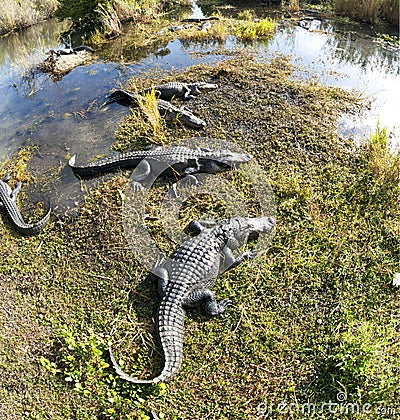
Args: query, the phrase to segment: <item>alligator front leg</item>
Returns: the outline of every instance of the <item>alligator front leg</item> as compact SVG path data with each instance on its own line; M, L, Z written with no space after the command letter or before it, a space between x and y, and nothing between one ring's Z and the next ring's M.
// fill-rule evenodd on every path
M185 91L184 93L183 100L184 100L187 101L185 100L195 99L195 96L191 95L192 91L189 87L185 87Z
M147 160L143 159L136 167L131 177L132 181L131 185L134 191L136 192L142 189L143 189L142 181L144 181L151 173L151 169L152 169L150 164Z
M209 289L200 289L193 292L184 300L183 305L187 307L196 307L204 301L205 305L204 307L206 315L211 316L217 316L222 314L226 311L227 307L231 305L232 301L229 299L224 299L220 301L217 301L213 292Z
M243 252L236 257L233 254L232 249L227 246L223 249L220 265L220 271L221 273L234 268L238 266L242 262L247 259L254 259L257 254L256 252L251 250Z

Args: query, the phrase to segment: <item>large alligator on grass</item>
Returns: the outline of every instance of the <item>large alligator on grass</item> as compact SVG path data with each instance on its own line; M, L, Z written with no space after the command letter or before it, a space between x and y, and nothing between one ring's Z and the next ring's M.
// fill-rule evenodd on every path
M174 98L178 98L184 100L194 99L198 95L202 93L214 90L218 88L217 84L208 83L204 82L186 83L178 82L168 82L160 85L147 88L140 92L141 95L154 91L157 98L164 100L170 100Z
M178 121L187 126L192 128L199 129L206 127L206 122L196 116L186 107L178 107L162 99L157 99L157 108L161 116L165 118L168 121ZM145 103L146 98L127 90L119 89L112 92L108 97L108 100L103 104L105 105L116 102L122 105L135 107L139 107L141 102Z
M7 182L8 182L10 178L10 174L7 174L3 180L0 180L0 208L4 208L16 230L23 234L27 235L31 235L36 234L43 230L49 221L51 208L47 213L41 220L36 223L30 224L26 223L23 218L16 204L16 200L17 196L21 189L21 182L18 182L15 189L13 191Z
M250 235L269 232L275 225L275 219L268 217L259 218L233 218L205 225L199 222L192 222L200 233L184 242L172 255L169 259L163 261L156 265L152 272L158 277L159 291L162 298L157 317L157 330L164 357L164 366L160 374L152 379L137 379L130 376L122 370L116 361L110 346L109 350L112 363L116 372L122 379L139 384L166 382L170 380L179 372L183 357L183 342L185 309L204 303L205 313L210 316L217 316L223 314L231 302L230 298L217 301L211 289L214 285L219 273L236 266L246 258L251 258L255 256L254 251L247 251L234 258L233 252L246 242Z
M136 190L143 188L143 184L150 184L162 173L179 173L185 175L191 175L197 173L209 173L213 174L235 168L242 164L246 163L252 159L251 155L244 153L239 153L228 150L215 150L203 148L190 148L182 146L169 146L165 147L157 146L147 150L130 152L118 154L101 159L84 166L79 166L75 165L75 155L70 159L69 164L75 174L83 178L93 177L104 173L111 172L122 169L136 169L132 175L133 187Z

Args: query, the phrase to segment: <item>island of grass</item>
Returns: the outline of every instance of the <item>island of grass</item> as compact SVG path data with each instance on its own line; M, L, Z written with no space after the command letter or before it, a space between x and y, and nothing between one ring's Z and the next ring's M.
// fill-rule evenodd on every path
M276 200L277 229L269 250L256 265L245 263L219 277L215 291L219 298L229 297L234 301L224 317L208 321L199 309L188 311L184 339L184 361L180 375L173 382L149 387L133 385L118 378L110 366L107 349L111 340L119 362L130 375L153 376L163 364L154 341L154 313L159 302L155 285L145 268L134 258L124 235L121 212L124 190L129 178L124 174L117 174L89 192L76 219L55 220L39 235L28 239L18 236L3 217L0 224L1 246L0 367L0 418L105 419L146 419L151 408L163 419L212 419L307 418L300 409L311 402L317 411L330 401L359 407L370 403L372 411L382 406L398 409L398 353L399 339L398 324L399 296L391 281L399 268L398 157L387 148L387 137L381 128L372 139L359 146L336 135L336 120L341 113L357 111L362 101L355 94L309 81L296 81L290 61L280 56L268 63L257 63L249 56L240 56L212 66L200 65L181 73L134 79L137 88L170 80L211 81L220 88L186 104L209 125L200 135L236 143L253 156L269 179ZM200 134L177 123L165 123L138 109L119 125L115 150L134 150L150 143L163 144ZM153 200L146 204L150 217L149 228L160 248L169 254L175 246L162 231L158 218L160 201L167 187L160 182L152 190ZM212 196L196 197L182 211L183 222L214 210L216 217L225 217L223 205L216 205ZM246 200L251 199L250 187L233 173L222 174ZM370 418L370 413L359 411L340 418ZM290 404L297 413L280 412L281 403ZM322 410L319 418L332 419L332 413Z

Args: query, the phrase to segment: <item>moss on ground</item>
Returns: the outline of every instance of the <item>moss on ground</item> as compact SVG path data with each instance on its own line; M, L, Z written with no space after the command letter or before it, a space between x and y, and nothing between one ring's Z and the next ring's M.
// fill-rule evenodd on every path
M293 68L283 56L262 65L246 55L211 66L195 66L180 74L134 79L137 88L169 80L203 80L218 83L221 88L185 104L209 124L204 131L195 131L173 123L155 129L139 110L122 123L117 135L116 150L134 149L152 141L160 143L201 135L232 141L251 153L270 179L277 203L277 230L268 253L255 265L246 263L220 277L215 289L218 297L231 297L235 303L222 318L207 321L200 310L188 311L185 338L184 360L181 374L172 383L145 388L120 381L110 367L106 349L110 334L116 353L128 372L145 376L154 374L163 363L153 342L153 318L158 302L155 284L133 256L124 237L121 214L122 194L128 179L121 173L89 193L77 219L55 221L40 235L26 239L15 234L3 218L0 228L2 243L0 254L1 291L0 342L0 417L6 419L144 419L151 407L165 419L216 419L311 418L300 411L303 403L336 403L340 391L351 404L371 404L370 412L318 413L313 418L387 418L374 410L387 407L399 410L399 311L398 291L391 285L394 273L399 271L398 258L398 158L388 153L384 142L376 140L359 147L335 134L335 121L340 113L355 110L361 102L351 93L292 78ZM152 228L162 248L172 250L160 227ZM248 195L235 176L226 174L244 196ZM278 409L278 403L293 403L292 412ZM157 202L148 204L150 214L157 214ZM153 197L162 196L164 187L156 186Z

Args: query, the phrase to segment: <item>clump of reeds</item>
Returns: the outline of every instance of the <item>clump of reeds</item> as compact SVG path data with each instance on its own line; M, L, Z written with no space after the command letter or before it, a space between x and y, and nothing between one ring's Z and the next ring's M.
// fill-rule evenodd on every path
M360 20L372 23L376 23L381 18L386 20L391 23L395 24L399 24L399 0L334 0L333 6L336 13L348 16Z
M0 35L7 33L13 30L16 30L33 25L53 15L57 8L58 2L57 0L5 0L0 3Z

